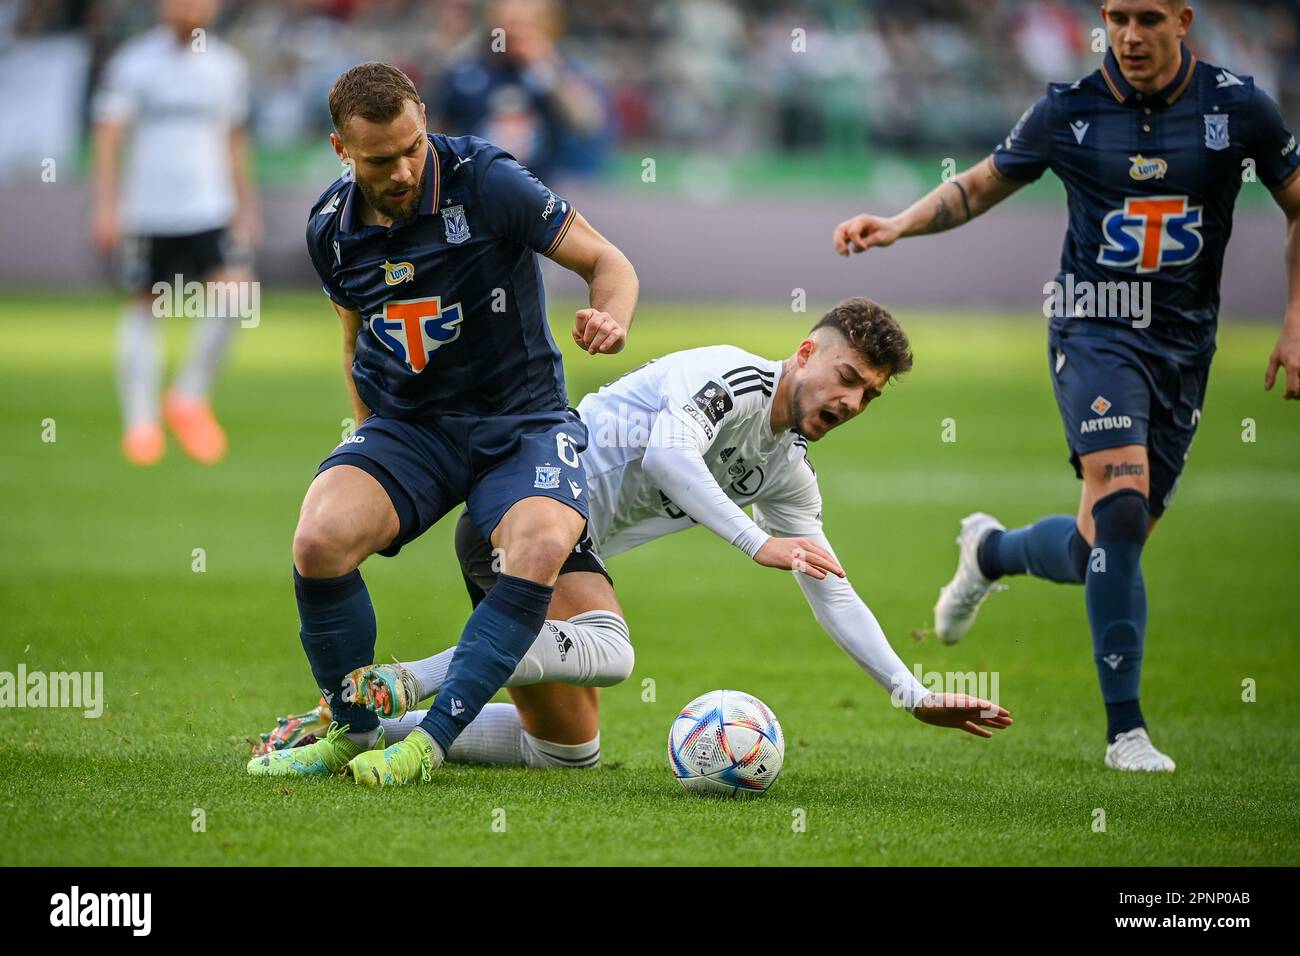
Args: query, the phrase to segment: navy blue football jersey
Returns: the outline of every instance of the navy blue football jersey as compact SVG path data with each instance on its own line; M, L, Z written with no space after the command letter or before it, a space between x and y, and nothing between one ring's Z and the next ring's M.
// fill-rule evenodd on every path
M1123 337L1133 345L1190 364L1207 363L1213 355L1224 252L1231 233L1233 206L1244 181L1256 180L1272 190L1287 185L1300 167L1296 138L1287 131L1276 104L1249 78L1199 61L1184 46L1180 70L1172 82L1157 94L1142 94L1125 81L1112 51L1097 71L1073 84L1049 84L1047 94L1030 107L992 157L997 173L1013 181L1031 181L1050 168L1064 183L1068 197L1069 226L1057 279L1060 284L1134 282L1150 282L1150 328L1136 327L1131 316L1055 315L1051 327Z
M446 414L497 416L565 409L567 404L561 357L546 322L545 296L537 253L548 254L562 242L576 212L508 154L482 139L430 134L421 200L412 218L387 227L362 225L360 188L348 177L341 177L323 193L311 210L306 233L309 254L329 298L362 316L352 374L361 399L379 416L409 420L430 420Z

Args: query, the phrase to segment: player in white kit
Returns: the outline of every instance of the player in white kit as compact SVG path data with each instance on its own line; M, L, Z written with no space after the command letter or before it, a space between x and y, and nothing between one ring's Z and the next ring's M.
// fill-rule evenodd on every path
M987 737L1012 723L1008 711L990 702L962 695L932 696L897 657L871 611L846 579L823 530L821 497L807 446L857 415L913 362L907 338L891 315L869 299L849 299L827 312L788 360L770 360L727 345L693 349L658 358L585 397L577 408L591 438L582 458L591 497L588 533L562 569L545 627L506 685L515 703L489 704L450 748L449 761L537 766L594 766L599 760L598 687L618 683L632 672L634 652L603 559L700 523L764 567L792 570L819 624L858 665L919 720ZM449 650L420 662L372 665L354 672L344 694L381 714L388 741L402 738L424 714L410 708L439 689L453 653ZM508 563L508 555L495 554L475 527L462 517L455 542L471 598L476 605ZM322 707L297 719L292 732L320 731L328 720ZM284 723L265 746L288 745Z
M124 45L111 59L92 103L94 205L91 237L98 251L113 258L120 283L130 295L118 327L118 380L124 423L123 454L137 465L154 465L165 451L162 417L190 456L208 465L221 460L227 440L211 409L209 396L216 371L227 350L230 335L249 299L230 283L251 283L251 251L260 233L245 126L250 109L246 67L239 54L207 31L219 7L216 0L161 0L161 24ZM187 360L160 403L163 358L161 314L170 314L170 307L154 310L155 302L201 302L199 316ZM222 294L194 296L185 287L193 281ZM166 301L155 292L155 283L166 283Z

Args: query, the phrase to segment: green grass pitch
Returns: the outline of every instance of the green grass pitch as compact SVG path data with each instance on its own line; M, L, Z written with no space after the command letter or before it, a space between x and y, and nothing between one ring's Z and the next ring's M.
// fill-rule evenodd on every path
M159 468L133 471L120 460L112 367L114 304L107 296L7 296L0 317L3 548L0 552L0 671L103 671L106 705L99 720L65 710L0 710L0 837L8 864L1300 864L1296 531L1300 531L1300 409L1261 389L1277 326L1226 325L1199 434L1174 508L1145 551L1150 618L1143 700L1155 741L1179 762L1175 775L1125 776L1102 768L1105 729L1080 590L1022 578L989 601L973 634L955 648L913 638L953 566L958 518L983 508L1012 525L1076 508L1077 494L1050 388L1042 326L1026 318L899 313L914 338L916 369L856 422L813 447L830 539L906 663L937 671L995 671L1017 725L989 741L923 725L898 710L816 626L794 583L695 529L610 562L638 653L633 679L602 694L603 767L587 772L445 767L429 785L374 793L337 780L278 783L246 777L244 737L317 697L299 644L290 577L290 541L301 497L320 459L336 444L347 408L339 367L337 323L319 294L266 296L260 327L240 331L216 400L233 442L229 460L212 470L188 462L173 443ZM744 689L771 704L788 734L786 765L771 793L744 803L691 798L675 784L664 761L667 727L680 705L717 686ZM679 348L727 341L773 357L790 352L812 318L772 309L645 304L624 355L594 358L578 353L567 334L568 305L553 308L574 398L649 358ZM445 521L393 560L372 558L364 568L379 616L378 656L420 656L454 643L468 611ZM169 320L169 354L176 363L189 329ZM956 420L956 442L941 441L944 419ZM206 572L192 571L194 548L205 550ZM56 442L42 442L43 420L54 419ZM1254 420L1255 442L1243 441L1243 419ZM1242 701L1247 678L1258 699Z

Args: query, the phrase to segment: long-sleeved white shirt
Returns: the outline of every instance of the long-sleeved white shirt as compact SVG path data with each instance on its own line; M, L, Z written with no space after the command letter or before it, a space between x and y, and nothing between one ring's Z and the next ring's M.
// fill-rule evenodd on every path
M758 357L731 346L715 346L674 353L651 362L584 398L577 408L589 431L589 446L582 456L590 490L590 528L596 551L605 558L699 523L752 558L771 535L808 537L830 550L822 529L821 498L815 473L807 459L807 440L790 430L777 435L771 431L771 403L782 373L782 363ZM928 693L895 653L873 614L846 579L831 576L820 581L798 571L794 574L820 625L855 662L909 710ZM754 519L743 509L753 505Z

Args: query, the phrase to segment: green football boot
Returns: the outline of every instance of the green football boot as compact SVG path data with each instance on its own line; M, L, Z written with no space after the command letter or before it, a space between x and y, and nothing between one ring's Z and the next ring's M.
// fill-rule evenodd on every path
M345 736L348 726L332 722L324 738L307 745L279 751L255 757L247 764L248 774L256 776L322 776L342 773L350 761L363 751L361 746L354 743ZM382 727L375 745L383 748L384 738Z
M326 733L332 721L331 711L326 700L322 697L315 708L302 714L278 717L276 721L276 728L271 731L259 733L259 741L245 738L252 746L251 757L259 757L276 751L289 749L314 743Z
M403 740L384 749L376 749L359 754L346 765L346 773L359 784L371 786L391 786L430 781L432 773L442 762L442 757L426 733L414 731Z
M377 663L356 669L347 675L342 682L342 700L361 706L382 717L392 719L399 718L417 706L420 700L418 683L413 672L396 662L391 664Z

